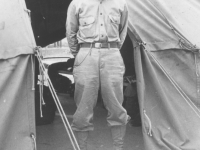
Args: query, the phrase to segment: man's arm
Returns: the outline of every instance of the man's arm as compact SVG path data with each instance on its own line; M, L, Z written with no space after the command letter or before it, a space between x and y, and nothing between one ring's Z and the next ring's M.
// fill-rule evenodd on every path
M66 27L66 35L69 47L71 52L75 57L78 52L79 48L77 37L78 27L79 26L78 23L78 18L76 14L76 9L74 4L73 1L72 1L68 8L67 16Z
M120 41L119 46L119 48L120 50L123 44L127 34L128 20L128 9L126 4L124 7L124 11L122 12L121 17L119 31Z

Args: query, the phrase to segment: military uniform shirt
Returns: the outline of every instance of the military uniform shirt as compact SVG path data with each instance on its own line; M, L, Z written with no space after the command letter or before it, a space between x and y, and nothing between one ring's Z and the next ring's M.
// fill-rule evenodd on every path
M66 34L69 46L72 53L75 54L78 52L80 43L90 43L101 42L99 43L108 42L117 42L120 49L124 41L127 33L128 15L128 11L127 6L125 0L73 0L70 5L68 9L67 15L66 30Z

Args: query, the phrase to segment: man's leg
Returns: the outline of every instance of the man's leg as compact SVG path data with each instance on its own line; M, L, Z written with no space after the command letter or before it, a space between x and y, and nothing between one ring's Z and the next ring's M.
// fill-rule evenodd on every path
M100 77L101 85L102 97L106 108L107 108L108 112L108 116L107 118L108 124L111 128L111 134L112 134L114 150L123 150L123 143L126 130L126 125L128 121L129 117L127 114L126 110L124 109L122 105L123 101L123 77L125 69L122 57L118 49L108 49L110 50L105 50L101 52L100 67Z
M93 108L95 107L97 100L99 85L99 81L98 60L98 53L93 53L92 51L91 55L88 55L90 50L91 49L85 48L81 49L76 57L74 71L73 71L75 82L75 90L74 99L76 103L77 107L77 109L73 117L72 128L75 132L79 145L81 150L86 150L87 148L87 143L88 135L89 131L93 130L93 122L92 124L93 116Z
M124 138L126 131L126 125L122 125L118 126L112 126L111 129L111 133L113 141L113 144L114 150L123 150L124 144Z
M87 150L87 141L89 133L89 131L75 131L75 135L77 139L78 145L79 143L80 150Z

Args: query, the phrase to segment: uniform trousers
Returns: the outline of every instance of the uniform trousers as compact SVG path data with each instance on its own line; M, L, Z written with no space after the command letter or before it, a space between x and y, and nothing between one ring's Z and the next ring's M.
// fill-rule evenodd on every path
M108 110L107 119L108 126L117 126L126 125L129 119L126 110L122 107L123 99L123 77L125 70L124 63L122 57L118 48L80 48L75 60L73 73L75 82L75 88L74 99L78 108L73 116L72 129L76 131L90 131L94 129L93 122L93 117L94 115L93 110L96 105L97 101L98 93L100 87L101 89L101 93L104 105L107 110Z

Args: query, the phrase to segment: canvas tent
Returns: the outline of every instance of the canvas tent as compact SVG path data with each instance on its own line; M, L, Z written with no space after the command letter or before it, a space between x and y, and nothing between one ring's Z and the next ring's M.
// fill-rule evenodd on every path
M190 1L184 0L127 0L129 11L129 29L128 33L132 41L134 54L135 67L137 78L137 87L140 104L144 142L146 150L200 150L200 83L200 35L199 37L200 30L199 26L200 20L200 2L197 0ZM1 114L0 121L0 149L4 150L23 149L32 150L34 147L34 139L29 135L35 135L34 106L34 98L32 89L33 83L31 53L32 55L35 44L24 0L12 0L12 2L7 0L0 0L0 11L0 81L0 110ZM41 2L40 0L26 0L27 7L32 11L31 15L32 27L37 45L44 46L61 39L64 38L64 34L67 8L69 1L63 0L45 0ZM49 29L44 32L44 28ZM56 17L59 15L63 17ZM57 19L55 24L55 18Z
M29 16L27 12L26 5L24 0L0 0L0 115L0 150L33 150L35 146L34 147L35 132L34 99L34 89L33 91L34 83L34 77L31 58L31 54L33 54L33 48L36 46L30 22Z
M143 124L143 135L146 150L200 150L200 84L200 35L199 37L200 30L199 26L200 20L200 1L196 0L192 1L166 0L127 0L129 8L129 34L134 44L136 75L137 73L137 84L140 103L140 108Z

